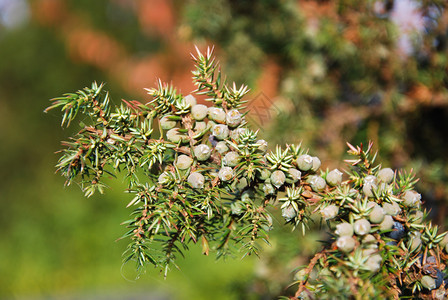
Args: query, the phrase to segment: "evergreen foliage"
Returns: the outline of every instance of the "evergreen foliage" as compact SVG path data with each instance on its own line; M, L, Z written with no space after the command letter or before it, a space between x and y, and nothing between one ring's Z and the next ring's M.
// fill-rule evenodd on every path
M141 272L147 264L160 268L165 277L171 267L176 265L176 258L185 254L190 244L201 243L204 255L214 251L218 257L233 255L258 255L261 243L269 243L273 211L281 210L285 223L301 230L306 236L309 223L321 222L331 236L309 262L296 275L297 292L291 299L355 298L419 297L425 299L444 297L448 236L427 220L420 193L415 192L416 179L413 174L389 169L375 163L376 153L372 153L372 143L358 146L348 145L350 158L345 176L340 170L322 170L319 158L311 155L300 145L289 144L268 152L267 142L258 138L258 132L249 129L245 120L243 96L249 91L246 86L228 86L210 49L204 54L199 51L193 56L196 66L193 75L197 95L206 95L209 107L197 103L194 95L180 95L173 86L159 82L158 87L147 90L152 99L146 103L124 100L120 107L111 107L108 93L103 91L103 85L94 84L88 88L53 99L49 109L62 108L62 125L70 125L81 112L90 118L89 124L81 123L81 129L69 142L65 142L57 168L67 180L67 184L79 181L87 197L98 191L102 193L106 187L103 181L105 176L123 176L128 184L127 192L133 195L127 206L132 208L131 218L123 223L128 228L122 238L131 241L123 257L124 263L134 262Z

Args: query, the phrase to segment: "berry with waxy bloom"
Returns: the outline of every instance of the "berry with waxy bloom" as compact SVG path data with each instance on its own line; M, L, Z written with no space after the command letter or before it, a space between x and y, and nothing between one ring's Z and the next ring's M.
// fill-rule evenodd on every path
M340 236L353 236L354 232L353 226L351 223L343 222L344 223L337 224L336 227L335 233Z
M286 182L290 184L295 183L300 180L301 176L301 172L298 170L294 168L289 168L288 171L288 175L286 179Z
M419 249L422 243L422 241L420 237L412 237L409 242L409 249L411 252Z
M208 113L208 107L205 105L201 104L197 104L197 105L192 106L191 110L191 114L192 118L196 120L201 121L206 118L206 117Z
M193 188L198 189L202 189L204 186L205 182L205 178L201 173L197 172L193 172L188 176L187 181Z
M428 275L424 275L421 280L421 282L422 286L429 290L432 290L436 288L436 279L435 279Z
M388 233L388 236L393 239L398 241L404 237L406 233L406 231L404 227L400 222L396 221L393 225L392 227L392 231Z
M228 147L226 142L222 141L218 142L215 146L216 151L221 154L221 155L227 152L228 150L229 152L229 147Z
M236 129L229 131L229 134L230 138L237 142L241 141L240 140L240 136L248 130L245 128L236 128Z
M275 190L273 185L269 183L265 183L262 188L266 196L267 195L271 195L275 194Z
M377 178L375 176L371 175L366 175L368 176L365 176L364 180L364 184L375 184L376 186L377 182Z
M193 161L193 160L190 156L184 155L179 155L176 161L175 160L175 165L178 169L183 170L187 169L192 165Z
M221 181L230 181L234 176L235 175L233 169L229 167L222 167L218 173L218 175Z
M169 174L166 172L164 172L160 174L158 178L158 183L160 184L164 184L169 181Z
M365 219L360 219L354 222L354 232L358 235L365 235L369 233L370 233L371 227L371 225L369 221Z
M195 121L194 131L197 133L205 131L207 128L207 123L202 121L197 121L196 123Z
M364 246L368 248L369 249L377 249L378 247L378 243L376 238L371 234L368 234L364 236L362 240Z
M421 195L418 193L414 191L407 191L403 194L402 199L403 197L403 204L407 206L408 207L416 207L420 206Z
M177 122L175 120L171 120L169 115L164 115L160 120L160 124L161 128L165 130L169 130L175 127Z
M436 282L436 287L435 287L436 289L440 287L440 284L441 286L444 280L445 275L441 270L437 268L437 272L436 277L437 275Z
M378 272L381 266L382 259L381 255L377 254L374 254L368 258L365 264L365 267L370 271L376 273L374 272Z
M342 177L343 173L337 169L335 169L327 173L326 179L327 183L331 186L335 186L341 184L342 180Z
M194 147L194 154L197 160L200 161L205 161L209 159L211 155L211 150L209 146L205 144L201 144L199 145Z
M365 195L370 198L373 197L374 197L374 195L373 191L377 190L377 187L375 183L367 182L368 183L364 183L363 187L362 191L363 190L364 195Z
M382 207L378 205L375 205L371 211L369 215L369 220L373 223L377 224L381 223L384 219L385 215L385 213Z
M226 124L230 127L237 127L241 122L243 118L241 113L236 109L231 109L233 110L229 110L226 115Z
M341 251L345 252L349 252L353 250L356 244L356 243L355 239L351 236L341 236L337 239L336 244L336 245Z
M313 157L312 158L312 164L311 171L315 172L320 168L321 164L321 162L319 158L315 156Z
M228 166L233 167L237 166L240 161L240 155L237 153L239 152L231 151L224 155L223 163Z
M208 118L218 123L225 123L226 119L226 114L222 108L216 107L209 107L208 110Z
M313 191L317 192L321 192L326 189L326 184L325 180L321 177L316 175L312 175L314 176L309 177L308 181Z
M193 107L197 104L196 98L192 95L190 94L186 96L185 96L183 100L192 108Z
M322 218L323 216L324 220L328 220L332 219L337 216L337 215L339 211L339 207L335 205L332 204L322 209L321 210Z
M379 180L387 184L392 182L394 177L394 171L390 168L383 168L378 172L377 176Z
M271 173L268 169L262 168L263 169L259 169L257 173L257 177L262 180L267 180L269 177L270 179Z
M399 214L401 211L401 209L398 203L394 202L392 203L383 203L383 209L386 214L391 216L395 216Z
M231 207L231 211L233 215L241 215L243 213L244 205L244 204L239 201L232 203L230 207Z
M443 238L439 243L439 244L441 247L445 247L448 243L448 234L446 234Z
M267 141L266 141L262 139L258 140L257 139L256 144L260 145L258 147L258 149L262 154L265 154L266 153L268 149L268 145Z
M180 133L178 128L173 128L169 130L168 130L166 134L168 140L174 143L183 142L185 142L188 138L188 137Z
M290 205L282 209L282 217L288 222L292 220L292 219L296 217L297 213L294 208Z
M379 227L381 231L389 230L392 229L393 225L394 225L394 221L391 215L386 215L383 220L380 224Z
M313 159L310 155L304 154L305 155L301 155L297 158L296 162L299 170L304 171L308 171L312 168L313 164Z
M286 179L285 173L279 170L277 170L271 173L270 179L272 184L273 185L277 188L279 188L285 183Z
M218 124L213 127L212 133L214 137L219 140L223 140L227 138L229 135L229 130L227 126L222 124Z

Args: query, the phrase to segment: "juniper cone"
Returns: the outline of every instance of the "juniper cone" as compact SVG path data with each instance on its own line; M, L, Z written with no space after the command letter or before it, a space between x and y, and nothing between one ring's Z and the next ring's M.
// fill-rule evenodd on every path
M326 299L337 294L344 298L377 299L398 298L402 296L425 299L448 296L443 281L445 276L448 242L446 234L426 220L426 213L419 203L425 201L415 190L416 179L412 173L384 168L375 163L376 154L372 152L372 143L356 146L349 144L346 172L322 170L319 159L308 154L308 150L299 145L268 147L267 143L259 138L256 130L248 128L243 116L245 112L243 97L247 94L249 88L227 83L210 48L203 54L199 50L192 56L195 63L193 81L197 88L193 95L183 96L172 86L159 81L157 87L148 89L149 99L145 102L125 101L118 107L113 107L103 84L93 83L91 87L53 99L48 110L60 108L62 112L62 126L69 126L79 114L85 115L81 128L68 142L64 142L56 169L67 179L66 184L79 183L87 197L105 190L104 177L125 177L131 197L127 206L132 210L130 219L124 222L127 229L121 238L130 243L123 257L123 263L134 263L141 273L147 265L155 265L166 276L178 257L184 255L189 244L200 243L205 254L214 253L219 257L238 254L243 256L260 253L260 242L267 241L276 214L282 214L283 223L306 234L313 221L319 221L332 236L309 261L307 266L297 268L300 275L290 299ZM195 95L206 96L206 104L196 104Z

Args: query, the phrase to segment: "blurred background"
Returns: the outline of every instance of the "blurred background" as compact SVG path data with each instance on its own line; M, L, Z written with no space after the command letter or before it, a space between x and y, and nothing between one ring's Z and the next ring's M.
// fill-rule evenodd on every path
M132 266L121 266L121 254L127 245L127 241L116 241L126 230L120 224L131 211L125 208L129 199L120 180L110 181L111 189L105 194L86 199L77 186L63 187L64 179L54 173L60 142L78 130L76 126L63 130L59 126L61 118L57 111L43 114L51 98L89 86L94 81L106 83L116 105L123 99L149 101L143 89L155 86L157 78L175 84L184 95L192 92L190 55L196 44L201 50L214 45L216 53L229 80L250 85L248 120L271 145L301 142L323 161L323 167L342 168L347 142L356 144L374 141L382 166L415 171L421 179L418 188L434 222L445 228L448 203L448 3L444 0L381 0L375 1L335 0L320 1L226 0L0 0L0 299L270 299L287 292L287 286L293 280L294 268L301 266L319 245L321 234L317 231L304 237L277 223L271 237L273 246L267 247L261 258L231 259L220 261L201 255L200 249L192 247L186 258L180 261L180 270L173 270L166 281L152 268L137 281Z

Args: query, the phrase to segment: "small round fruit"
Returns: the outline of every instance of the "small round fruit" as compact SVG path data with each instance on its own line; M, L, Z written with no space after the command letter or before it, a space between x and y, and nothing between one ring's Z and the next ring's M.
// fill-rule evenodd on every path
M311 170L311 171L316 172L317 172L317 171L320 167L321 166L321 162L319 158L315 156L311 158L313 159L312 165Z
M186 141L184 140L188 138L184 135L183 135L180 133L178 128L173 128L169 130L168 130L166 134L168 140L174 143L178 143L182 141Z
M275 194L275 190L272 184L268 183L265 183L262 188L266 196L267 195L273 195Z
M354 232L358 235L365 235L371 232L371 225L369 221L365 219L360 219L354 222Z
M350 223L342 222L344 223L337 224L336 227L335 233L340 236L350 236L350 237L354 235L353 225Z
M445 234L445 236L443 238L439 243L439 244L442 248L445 247L448 243L448 234Z
M385 215L385 213L382 207L378 205L375 205L373 209L371 211L369 215L369 219L371 223L377 224L381 223L384 219Z
M374 192L372 192L377 190L377 187L375 183L371 183L367 182L368 183L364 183L363 187L362 191L363 190L364 195L365 195L370 198L374 197Z
M394 177L394 171L390 168L383 168L378 172L377 176L379 180L387 184L392 182Z
M270 178L271 174L271 172L267 169L259 169L259 172L257 172L257 177L262 180L266 180L266 179Z
M369 234L368 234L364 236L362 241L364 246L368 249L377 249L378 247L378 243L376 239L373 235Z
M377 254L374 254L368 258L365 264L365 267L370 271L376 273L374 272L378 272L381 266L382 259L381 255Z
M413 212L410 217L412 218L412 222L414 223L421 224L423 222L424 216L424 212L420 210L416 210L418 211Z
M313 164L313 158L309 155L305 154L300 156L299 156L296 161L297 165L299 170L304 171L308 171L312 168Z
M222 167L219 172L218 175L221 181L230 181L234 176L234 172L232 168L228 167Z
M197 172L193 172L188 176L187 181L194 189L201 189L204 187L205 179L205 178L201 173Z
M392 229L393 225L394 225L394 221L392 217L393 216L387 215L384 218L384 219L380 224L379 226L381 231L389 230Z
M314 175L310 177L308 181L313 191L317 192L321 192L326 188L326 184L325 180L321 177L316 175Z
M229 130L227 126L222 124L218 124L213 127L212 133L214 137L219 140L223 140L227 138L229 135Z
M198 121L195 123L194 130L197 134L198 133L205 131L207 128L207 124L205 122L201 121Z
M228 126L233 128L238 126L241 122L243 117L241 113L237 110L235 109L231 109L233 110L229 110L226 115L226 122Z
M440 287L440 284L441 286L444 280L445 274L439 269L437 269L436 288L435 286L436 289Z
M277 170L273 172L272 173L270 177L271 182L276 188L280 188L285 182L286 181L286 177L284 173L285 172L279 171L281 170Z
M193 161L194 160L190 157L186 155L179 155L176 161L175 160L175 165L178 169L183 170L187 169L192 166Z
M339 209L339 207L335 205L332 204L326 207L321 210L322 218L323 216L324 220L330 220L334 218L338 215Z
M240 161L240 156L237 152L233 151L231 151L224 155L223 163L227 166L233 167L237 166Z
M337 239L336 244L336 245L341 251L345 252L349 252L353 250L356 243L354 238L350 236L341 236Z
M222 154L221 155L228 151L229 151L229 147L228 147L226 142L222 141L221 141L217 143L215 147L215 150L219 152L218 153Z
M205 144L201 144L195 147L194 148L194 154L197 160L200 161L205 161L209 159L211 155L211 150L209 146Z
M388 233L388 236L393 239L398 241L399 240L400 240L405 236L406 232L405 228L404 227L401 223L396 221L393 225L392 227L392 231Z
M413 237L412 239L411 237L409 244L409 248L411 252L419 249L422 243L422 241L420 237Z
M402 199L403 197L403 204L407 206L408 207L416 207L420 206L421 195L418 193L414 191L407 191L403 194Z
M175 127L177 122L174 120L170 120L170 116L166 115L160 119L160 125L163 130L169 130Z
M436 288L436 280L430 276L428 275L424 275L421 280L421 282L422 286L429 290L432 290Z
M288 175L286 181L286 182L290 184L295 183L301 179L301 172L298 170L294 168L289 168L288 171Z
M258 140L257 139L256 144L258 144L259 145L257 149L259 151L263 154L265 154L266 153L268 149L268 145L267 141L266 141L262 139Z
M364 184L375 184L376 186L377 182L377 178L375 176L371 175L367 175L364 179Z
M401 212L401 209L398 203L394 202L392 203L383 203L383 209L386 214L391 216L395 216Z
M197 103L196 98L192 95L190 94L184 97L184 101L191 107L194 107Z
M225 123L226 117L226 115L223 109L222 108L214 107L209 107L208 110L208 118L218 123Z
M335 169L327 173L326 179L327 183L331 186L333 186L340 185L342 181L342 177L343 173L337 169Z
M240 136L246 132L248 130L245 128L237 128L235 129L230 131L229 134L230 138L234 140L234 141L238 143L240 140Z
M297 216L297 213L294 208L290 205L282 209L282 217L288 222L290 221Z
M158 178L158 183L163 185L164 184L168 182L169 180L169 174L166 172L164 172L160 174Z
M191 110L191 114L192 118L196 120L201 121L207 116L208 112L208 108L206 105L198 104L196 105L194 105Z

